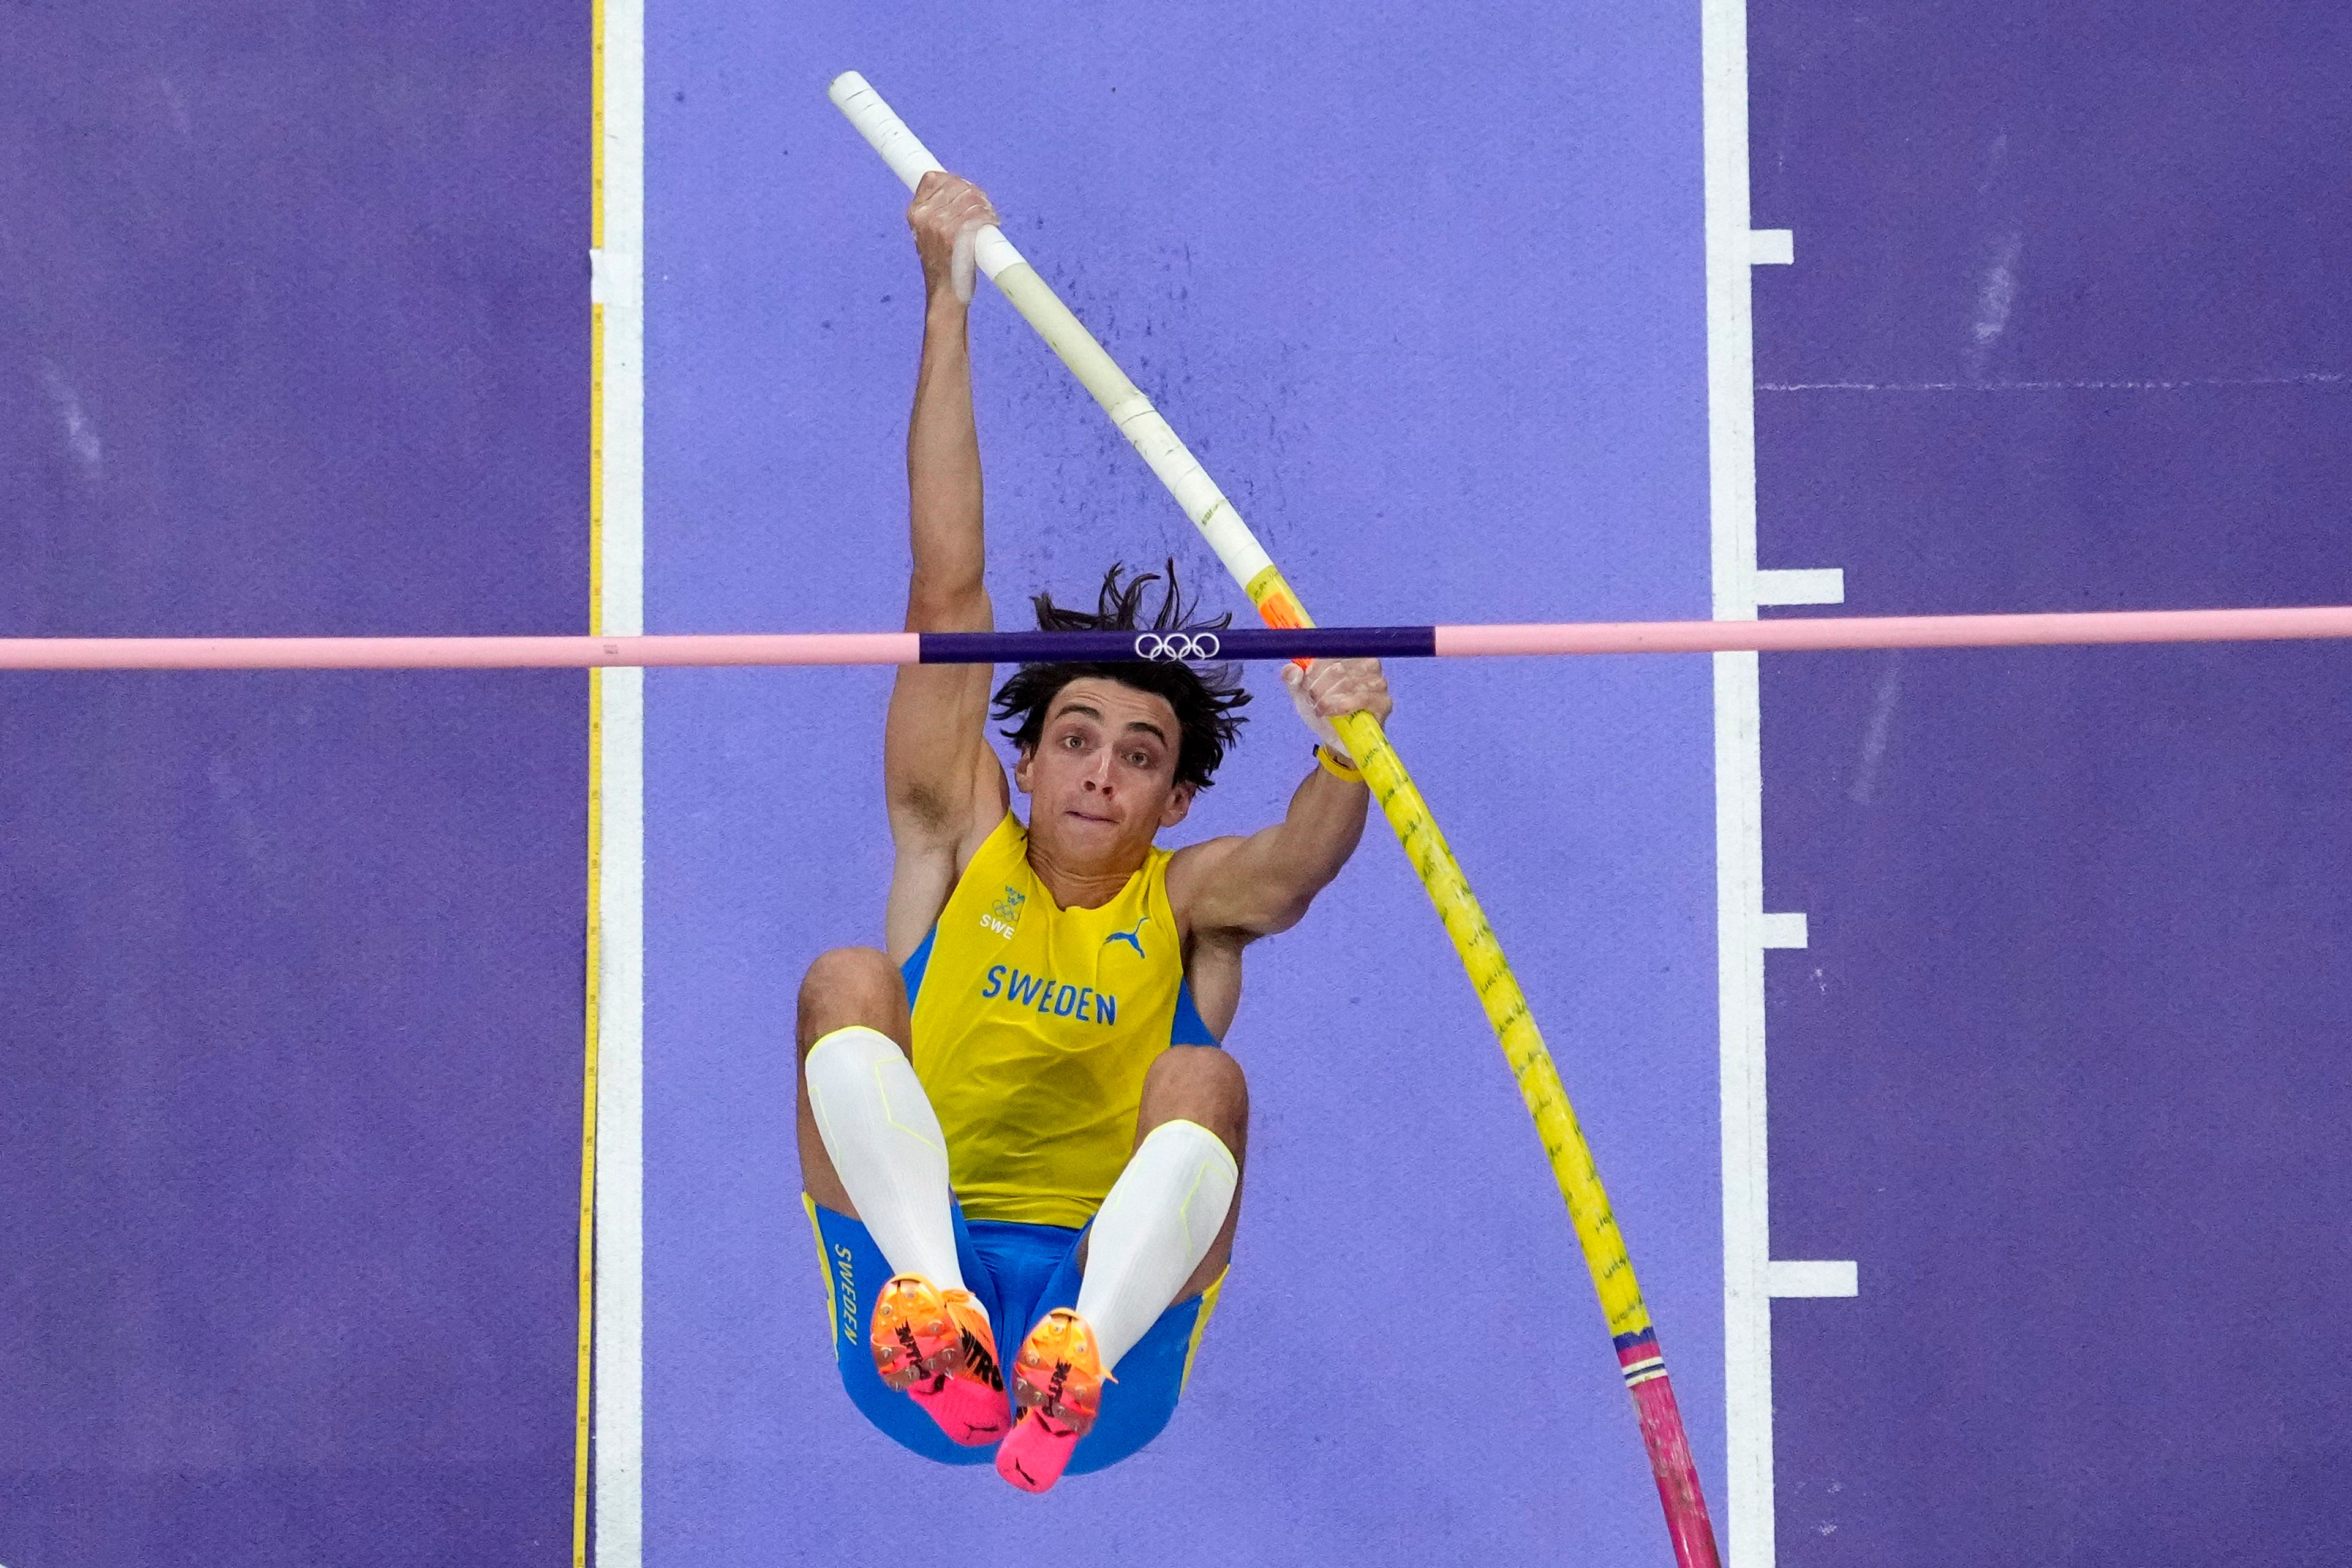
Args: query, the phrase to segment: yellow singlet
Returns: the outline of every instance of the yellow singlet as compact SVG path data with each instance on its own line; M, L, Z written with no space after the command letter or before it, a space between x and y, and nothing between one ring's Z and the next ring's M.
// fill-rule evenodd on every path
M967 1217L1080 1227L1089 1220L1129 1157L1145 1073L1171 1044L1216 1045L1192 1001L1164 877L1172 852L1156 847L1116 898L1097 909L1061 910L1026 861L1026 828L1009 813L971 860L929 934L903 967L912 1007L913 1063L945 1133L954 1189Z

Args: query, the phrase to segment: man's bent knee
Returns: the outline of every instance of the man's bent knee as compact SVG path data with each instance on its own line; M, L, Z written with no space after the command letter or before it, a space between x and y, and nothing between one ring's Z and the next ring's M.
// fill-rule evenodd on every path
M1247 1079L1240 1066L1224 1049L1213 1047L1174 1046L1162 1052L1147 1073L1139 1132L1162 1121L1180 1119L1200 1122L1225 1141L1238 1158L1248 1119Z
M895 1035L900 1034L907 1005L903 977L883 952L870 947L843 947L823 952L809 966L799 991L799 1048L804 1054L816 1039L836 1028L860 1024Z

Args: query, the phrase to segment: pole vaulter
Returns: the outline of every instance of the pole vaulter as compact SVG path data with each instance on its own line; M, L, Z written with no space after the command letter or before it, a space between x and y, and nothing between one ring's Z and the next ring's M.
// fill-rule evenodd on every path
M1519 986L1480 906L1418 790L1373 716L1360 712L1337 719L1338 730L1440 913L1514 1072L1570 1213L1633 1400L1680 1568L1715 1568L1719 1560L1697 1475L1651 1321L1593 1160ZM997 227L991 226L977 234L974 260L1066 363L1161 479L1270 626L1298 629L1314 624L1283 575L1227 498L1152 405ZM830 98L911 191L941 164L860 75L849 71L831 82Z

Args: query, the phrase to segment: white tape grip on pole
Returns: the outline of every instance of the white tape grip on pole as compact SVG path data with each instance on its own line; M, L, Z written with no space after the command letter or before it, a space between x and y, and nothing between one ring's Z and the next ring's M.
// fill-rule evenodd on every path
M834 79L827 90L830 99L910 191L918 185L923 174L944 167L857 71L847 71Z
M1273 563L1232 504L1168 424L1091 333L993 226L978 235L974 256L982 271L992 280L1107 412L1244 589ZM860 74L851 70L833 79L829 98L911 190L927 172L942 167Z
M830 99L911 192L919 185L925 173L946 172L943 165L858 72L849 71L837 76L827 87ZM973 257L982 274L994 281L1002 271L1024 259L997 226L990 226L977 235Z
M994 281L1008 268L1023 264L1024 259L996 226L988 226L976 236L975 260L982 275Z

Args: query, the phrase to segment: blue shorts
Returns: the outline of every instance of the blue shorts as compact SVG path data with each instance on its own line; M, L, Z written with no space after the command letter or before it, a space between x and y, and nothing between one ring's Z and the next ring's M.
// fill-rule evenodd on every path
M963 1465L992 1464L996 1447L958 1446L908 1396L882 1384L866 1341L871 1300L892 1272L864 1224L804 1199L815 1230L827 1290L836 1362L848 1396L873 1425L907 1449L939 1462ZM1081 1277L1076 1249L1085 1231L1037 1224L966 1220L958 1206L954 1217L959 1260L966 1285L986 1308L1002 1358L1009 1363L1023 1337L1054 1308L1075 1306ZM1067 1474L1100 1470L1135 1453L1160 1433L1173 1414L1223 1279L1205 1291L1171 1306L1117 1364L1117 1381L1104 1384L1099 1416L1074 1450Z

